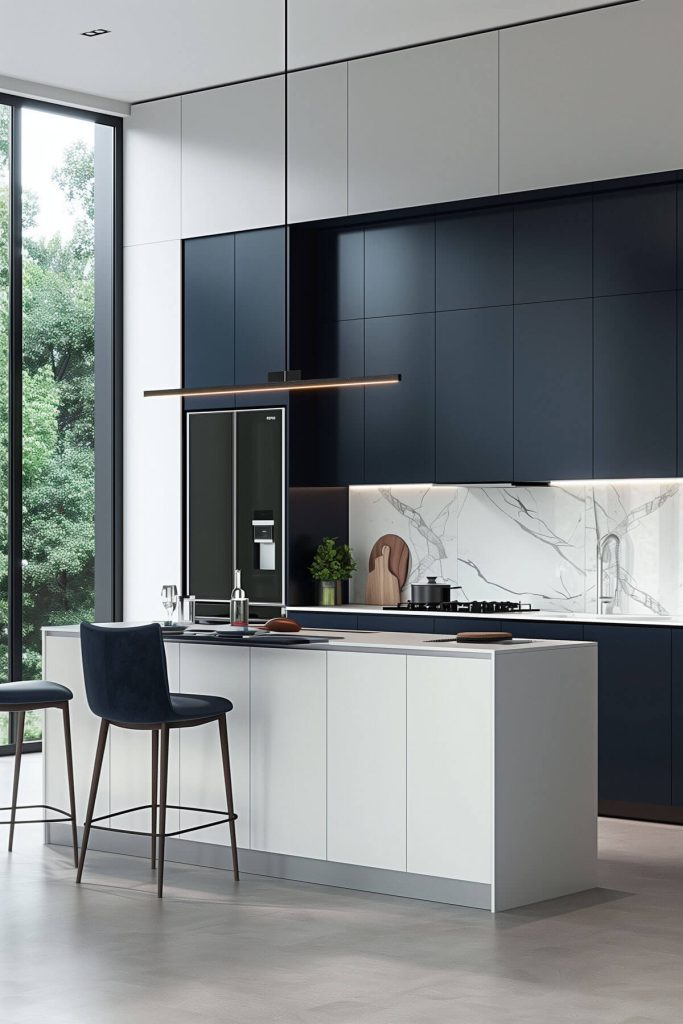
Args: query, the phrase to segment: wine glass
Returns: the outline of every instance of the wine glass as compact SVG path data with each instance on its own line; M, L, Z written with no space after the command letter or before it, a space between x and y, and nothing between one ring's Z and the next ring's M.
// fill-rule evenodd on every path
M167 614L166 625L172 625L173 617L177 604L178 598L178 593L176 585L163 585L161 589L161 600Z

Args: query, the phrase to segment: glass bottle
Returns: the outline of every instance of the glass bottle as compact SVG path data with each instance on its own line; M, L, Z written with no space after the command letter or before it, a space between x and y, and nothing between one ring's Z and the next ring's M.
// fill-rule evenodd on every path
M249 617L249 601L241 585L241 571L237 568L234 572L234 584L230 600L230 624L234 627L248 627Z

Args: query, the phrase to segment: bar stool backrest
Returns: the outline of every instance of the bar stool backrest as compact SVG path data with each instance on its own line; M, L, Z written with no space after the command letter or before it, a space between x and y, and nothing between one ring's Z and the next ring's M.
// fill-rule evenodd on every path
M174 717L170 700L166 659L161 628L157 623L131 627L102 627L83 622L81 626L81 646L85 685L88 703L94 714L109 721L130 724L166 723Z

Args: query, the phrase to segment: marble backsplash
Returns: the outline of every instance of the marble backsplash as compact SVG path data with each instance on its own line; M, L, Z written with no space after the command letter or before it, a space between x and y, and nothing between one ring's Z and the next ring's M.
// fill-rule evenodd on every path
M409 585L434 575L461 586L460 600L485 599L520 600L544 611L595 613L598 601L598 549L609 533L617 536L605 548L602 596L614 597L617 574L616 599L609 609L624 614L683 615L683 484L646 482L633 484L557 487L404 487L349 488L350 541L359 565L349 593L352 602L364 604L369 552L374 542L384 533L396 533L409 544L411 559L404 599L409 598Z

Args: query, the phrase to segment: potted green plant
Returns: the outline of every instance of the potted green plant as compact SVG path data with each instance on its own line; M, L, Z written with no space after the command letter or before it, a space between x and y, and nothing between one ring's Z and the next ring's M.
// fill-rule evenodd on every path
M309 570L317 585L318 604L329 606L344 603L342 583L349 580L354 572L357 564L353 557L352 551L348 544L338 544L337 538L325 537L319 545Z

